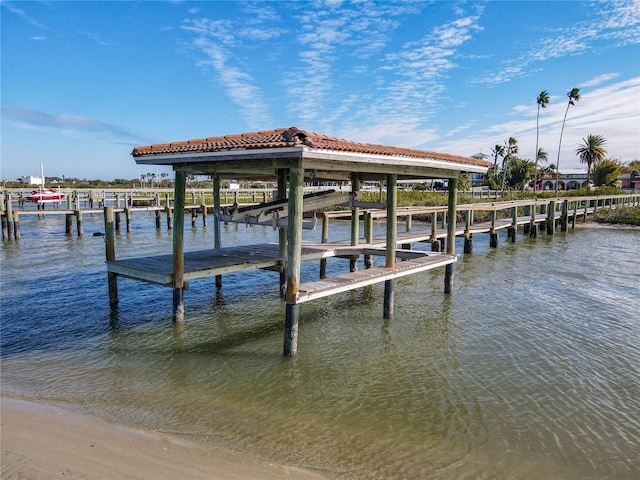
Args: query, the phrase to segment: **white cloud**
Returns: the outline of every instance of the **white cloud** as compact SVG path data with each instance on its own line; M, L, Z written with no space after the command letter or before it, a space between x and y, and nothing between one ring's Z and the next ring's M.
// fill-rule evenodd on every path
M604 135L608 143L608 157L620 159L625 162L640 158L640 105L637 101L640 96L640 76L592 90L583 90L581 100L569 109L563 138L560 168L579 168L580 164L574 152L583 138L590 134ZM495 144L502 144L509 136L519 139L520 151L522 158L533 158L535 147L535 118L531 113L518 109L525 116L512 121L490 125L473 135L446 141L433 141L436 150L466 155L472 154L480 150L487 151ZM549 153L549 163L556 163L560 132L567 102L566 98L553 98L548 107L540 114L540 145ZM534 104L532 111L536 109Z
M40 29L48 30L50 29L36 19L32 17L22 9L15 6L10 2L2 1L0 5L10 12L20 17L28 23Z
M508 82L518 77L532 74L532 62L540 62L572 55L578 55L594 50L597 40L614 38L618 40L617 46L634 43L640 43L640 0L625 0L627 1L593 3L592 7L597 8L592 20L580 22L571 27L549 31L543 39L531 45L528 50L512 59L503 62L503 67L496 72L487 73L473 80L474 83L498 84Z
M146 143L148 140L119 126L106 123L87 117L62 113L58 114L51 114L44 112L20 108L2 107L2 116L18 128L50 132L66 136L75 137L90 135L96 135L110 138L115 141L130 144Z

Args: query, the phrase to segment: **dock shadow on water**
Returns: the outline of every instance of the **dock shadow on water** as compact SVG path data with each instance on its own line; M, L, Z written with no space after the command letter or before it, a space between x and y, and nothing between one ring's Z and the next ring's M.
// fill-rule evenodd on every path
M373 286L301 305L299 351L295 358L281 357L284 307L278 296L277 274L269 272L224 276L222 290L216 294L214 279L195 282L185 295L187 312L185 325L172 324L170 290L122 280L118 310L109 310L102 240L57 238L44 244L37 235L25 235L19 244L2 245L2 395L70 405L113 421L185 436L209 445L233 447L270 461L311 468L333 479L516 478L635 478L639 477L640 339L640 260L637 254L640 231L577 231L552 238L523 239L491 250L478 235L473 255L461 258L456 266L454 295L443 295L443 273L439 270L404 278L396 283L395 316L389 320L382 319L383 286ZM170 252L171 237L157 234L150 219L149 228L119 237L118 255L137 256L151 244ZM259 243L275 233L269 228L258 227L234 230L234 242ZM211 239L194 230L188 248L202 248ZM319 265L304 265L302 276L316 278ZM328 268L348 270L348 264L335 260Z

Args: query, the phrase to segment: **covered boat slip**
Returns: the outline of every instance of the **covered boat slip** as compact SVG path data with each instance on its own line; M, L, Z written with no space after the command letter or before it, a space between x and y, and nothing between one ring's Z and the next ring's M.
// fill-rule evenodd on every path
M184 292L190 279L216 275L216 284L220 287L222 274L251 269L278 269L281 276L281 292L286 299L284 355L296 354L300 303L378 282L385 282L383 317L390 317L393 313L394 278L446 265L444 292L451 293L453 282L453 264L455 260L455 221L448 224L446 254L419 252L397 248L397 179L423 179L444 178L449 180L448 216L455 219L457 180L462 173L485 173L490 165L487 161L471 158L410 149L353 142L292 128L136 147L132 154L138 164L172 166L175 173L173 252L169 255L115 261L115 252L107 252L110 299L112 304L117 302L117 275L171 286L173 290L173 317L176 322L184 321ZM210 175L213 179L215 223L212 250L184 253L184 215L186 175ZM314 226L303 219L303 212L345 204L352 213L351 238L348 243L320 244L309 245L302 242L302 228ZM386 185L386 234L382 248L374 243L360 245L359 210L370 206L357 199L362 181L381 181ZM278 187L276 201L224 213L220 207L220 183L222 179L275 181ZM258 246L221 248L220 223L224 221L271 225L279 230L279 243ZM301 261L333 256L351 258L350 272L300 286ZM312 196L303 196L304 182L351 182L351 194L328 192ZM361 254L384 256L385 265L357 272L354 257ZM109 235L108 215L104 215L107 235ZM396 264L397 257L405 260Z

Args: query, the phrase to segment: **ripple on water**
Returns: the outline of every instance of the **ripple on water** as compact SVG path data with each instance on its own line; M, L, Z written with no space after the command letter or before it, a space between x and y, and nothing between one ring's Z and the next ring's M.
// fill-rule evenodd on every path
M456 266L454 295L442 295L443 269L398 280L395 318L382 321L382 286L375 286L302 305L298 357L281 358L283 305L277 297L277 274L261 272L225 277L222 293L216 296L212 279L195 282L185 296L189 320L180 328L171 325L171 300L165 289L121 279L121 303L114 313L107 308L102 239L61 237L48 217L42 224L47 242L30 230L19 244L2 244L2 381L5 394L76 404L109 419L248 450L270 460L317 468L339 478L634 478L640 474L636 452L639 446L640 350L638 232L586 232L526 239L491 250L485 238L477 236L474 255L462 257ZM142 225L132 234L118 236L117 254L123 257L145 254L149 246L170 252L171 235ZM224 228L227 243L256 243L277 235L270 228ZM210 231L186 229L189 250L210 246ZM304 267L303 279L316 278L317 264ZM85 231L100 230L100 219L87 219ZM336 259L328 265L333 272L349 268ZM348 239L348 226L336 225L335 234ZM306 238L316 238L320 232L305 232Z

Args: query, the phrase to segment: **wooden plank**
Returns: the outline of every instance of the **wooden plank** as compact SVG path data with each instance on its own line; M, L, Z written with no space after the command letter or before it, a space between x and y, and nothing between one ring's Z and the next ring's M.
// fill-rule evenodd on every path
M456 255L436 254L430 253L417 258L397 263L394 268L376 267L359 271L346 273L323 279L319 281L302 284L298 293L297 303L301 303L363 287L369 285L386 281L447 265L456 262Z

